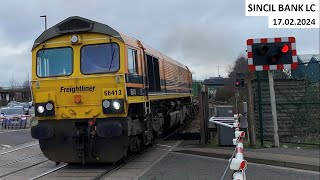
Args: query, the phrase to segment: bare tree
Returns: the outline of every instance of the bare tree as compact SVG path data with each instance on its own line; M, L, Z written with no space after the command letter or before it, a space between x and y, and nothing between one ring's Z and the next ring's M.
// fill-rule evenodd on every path
M235 61L232 66L231 64L228 69L229 72L228 77L230 78L225 79L225 86L217 89L216 98L216 100L223 101L227 101L230 103L234 103L236 89L235 88L235 80L237 76L236 75L237 73L241 73L246 74L248 71L248 65L246 57L244 55L240 55ZM245 99L244 98L245 93L244 89L239 89L240 97L241 100Z
M244 74L248 72L248 63L246 57L244 55L240 55L236 60L233 65L229 70L229 75L228 75L231 80L232 78L233 82L236 78L236 73L244 73Z
M28 89L30 88L30 82L27 80L22 83L22 87Z

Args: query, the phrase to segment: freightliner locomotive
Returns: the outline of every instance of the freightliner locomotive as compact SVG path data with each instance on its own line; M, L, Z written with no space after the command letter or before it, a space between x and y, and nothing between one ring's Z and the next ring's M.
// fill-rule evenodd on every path
M190 71L187 67L134 38L125 35L104 24L80 17L74 16L66 19L43 32L35 41L32 48L32 92L35 105L35 115L39 123L31 129L32 137L38 139L42 151L47 158L56 162L87 163L106 163L119 161L126 156L128 152L138 152L142 146L150 144L168 130L184 122L191 112L191 100L192 76Z

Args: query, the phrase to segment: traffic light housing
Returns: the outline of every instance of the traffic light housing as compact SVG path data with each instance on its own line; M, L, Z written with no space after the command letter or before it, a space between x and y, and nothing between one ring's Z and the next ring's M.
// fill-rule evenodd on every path
M251 39L247 39L247 50L249 70L251 71L255 71L285 69L293 69L297 68L297 57L295 41L295 37L288 37L284 38L273 38Z
M245 86L245 80L243 79L236 79L235 83L235 87L237 88L241 88L239 87L244 88Z
M252 45L253 51L253 64L256 65L270 65L287 64L291 64L292 62L292 50L289 43L284 43L280 42L282 43L274 43L258 44L254 44Z
M238 88L240 88L240 79L236 79L235 83L235 87Z

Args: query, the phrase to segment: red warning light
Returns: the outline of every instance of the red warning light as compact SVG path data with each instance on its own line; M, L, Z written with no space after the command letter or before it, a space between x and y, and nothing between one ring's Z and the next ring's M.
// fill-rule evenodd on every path
M246 161L242 161L240 164L239 170L240 169L244 169L246 166Z
M287 53L290 49L290 48L286 43L282 48L282 50L281 48L282 53Z

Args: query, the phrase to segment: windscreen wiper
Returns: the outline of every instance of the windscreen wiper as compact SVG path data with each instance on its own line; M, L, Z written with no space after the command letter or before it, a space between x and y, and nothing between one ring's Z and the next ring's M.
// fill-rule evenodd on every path
M113 63L115 50L112 45L111 43L111 47L112 55L110 64L108 72L109 70L110 72L111 67Z

